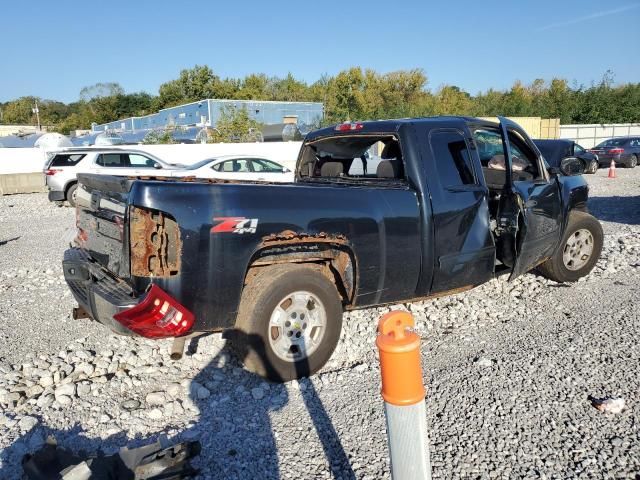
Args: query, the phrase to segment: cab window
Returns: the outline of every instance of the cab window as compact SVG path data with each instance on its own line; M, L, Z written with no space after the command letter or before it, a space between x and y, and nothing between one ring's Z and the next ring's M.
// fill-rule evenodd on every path
M138 154L128 154L129 166L137 168L153 168L156 162L148 157Z
M119 153L109 153L107 154L100 154L100 155L96 163L101 166L105 167L114 168L122 168L126 167L125 156Z
M251 159L253 171L257 172L274 173L283 173L283 167L276 163L265 159L255 159Z
M511 150L513 181L524 181L540 179L542 176L539 168L537 155L526 143L519 133L513 131L509 131L509 142Z
M227 173L244 173L251 172L248 159L235 159L233 160L228 160L215 165L212 167L215 171Z
M452 187L475 184L476 180L468 148L464 137L460 132L453 130L440 130L432 132L429 136L431 148L443 187Z

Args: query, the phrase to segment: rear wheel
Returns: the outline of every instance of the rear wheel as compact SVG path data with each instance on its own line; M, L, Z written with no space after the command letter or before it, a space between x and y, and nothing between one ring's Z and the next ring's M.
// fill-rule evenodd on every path
M247 369L272 381L283 382L312 375L328 361L336 346L340 335L342 320L342 302L335 285L315 266L289 264L264 267L245 286L236 323L236 329L227 333L234 349Z
M75 208L76 204L77 192L77 184L75 183L68 188L66 195L66 199L71 206Z
M537 268L546 277L558 282L575 282L580 278L587 275L593 268L600 256L603 243L603 231L601 225L597 219L588 213L573 210L570 215L566 230L562 242L562 247L557 250L551 258Z

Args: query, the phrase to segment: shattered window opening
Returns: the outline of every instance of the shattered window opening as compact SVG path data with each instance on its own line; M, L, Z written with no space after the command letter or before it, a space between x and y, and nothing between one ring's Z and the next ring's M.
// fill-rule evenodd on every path
M400 142L395 135L387 134L385 135L365 135L339 136L315 140L304 145L299 168L299 175L304 180L328 181L333 182L358 182L369 181L375 183L383 181L388 182L405 183L404 164Z

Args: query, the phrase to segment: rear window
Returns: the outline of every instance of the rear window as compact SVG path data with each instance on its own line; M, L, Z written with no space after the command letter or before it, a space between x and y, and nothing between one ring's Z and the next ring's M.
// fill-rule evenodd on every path
M327 137L310 141L303 146L298 169L301 178L317 179L323 181L339 181L358 182L362 181L381 182L404 182L405 178L402 150L399 140L392 134L365 134L362 135Z
M278 173L283 173L283 167L277 163L264 159L251 159L254 172Z
M86 154L57 154L53 159L50 165L52 167L67 167L74 166L80 162L84 158Z

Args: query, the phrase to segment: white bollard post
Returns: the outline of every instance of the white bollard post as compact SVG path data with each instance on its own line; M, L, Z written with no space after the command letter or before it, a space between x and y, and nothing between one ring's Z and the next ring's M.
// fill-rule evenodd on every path
M420 340L418 335L411 330L414 326L414 321L410 312L394 311L386 314L379 320L376 344L379 350L382 382L382 393L385 403L385 409L392 476L393 480L431 480L431 470L426 415L425 393L420 362Z

